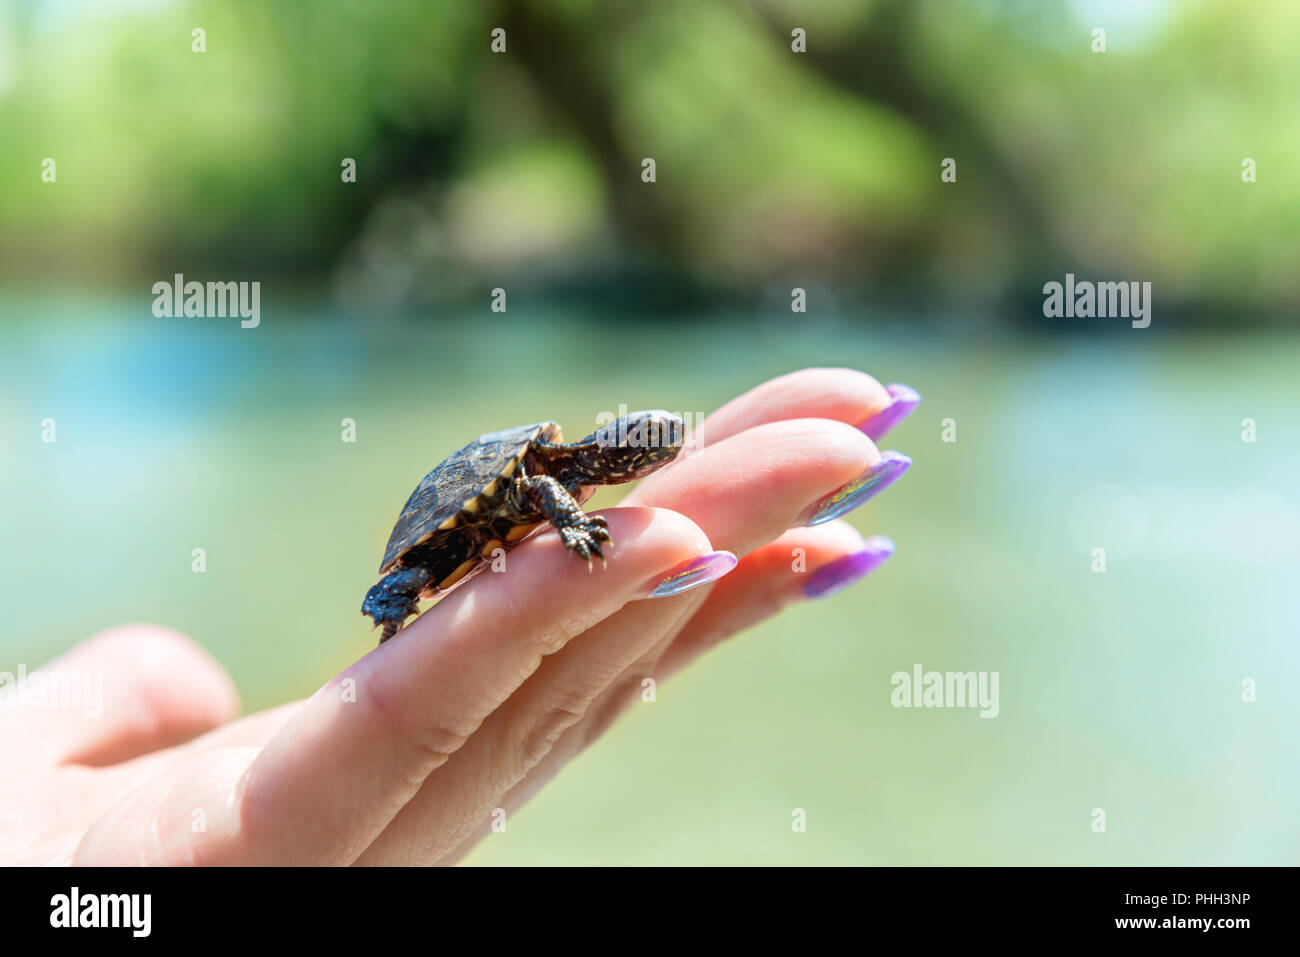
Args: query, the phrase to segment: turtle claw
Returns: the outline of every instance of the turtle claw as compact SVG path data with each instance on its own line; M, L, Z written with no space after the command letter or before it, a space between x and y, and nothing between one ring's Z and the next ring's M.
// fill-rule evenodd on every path
M574 525L563 527L559 529L565 547L587 562L589 572L592 567L592 558L599 557L605 564L605 557L600 543L610 541L610 536L604 519L596 516Z

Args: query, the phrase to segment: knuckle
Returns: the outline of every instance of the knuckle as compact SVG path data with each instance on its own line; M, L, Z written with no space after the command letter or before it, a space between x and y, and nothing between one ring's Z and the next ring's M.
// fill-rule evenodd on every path
M528 726L519 740L517 759L523 772L537 765L552 749L566 731L584 718L590 703L590 696L575 692L566 692L550 703L540 714L532 716L527 722Z
M641 674L636 674L618 683L603 698L592 711L584 725L581 748L585 748L600 738L623 712L631 701L635 700L640 694L642 678Z
M360 700L365 702L371 716L391 741L414 752L419 763L431 770L442 765L465 744L477 723L464 716L457 716L406 709L396 705L378 685L368 694L360 696Z
M589 622L580 615L555 615L548 626L536 632L528 643L541 656L548 656L561 650L574 638L584 632L589 626Z

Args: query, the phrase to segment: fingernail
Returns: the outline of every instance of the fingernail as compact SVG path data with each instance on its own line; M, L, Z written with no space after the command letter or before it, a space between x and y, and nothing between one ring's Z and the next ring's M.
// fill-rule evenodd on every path
M886 390L894 400L890 404L861 423L857 427L875 442L877 441L911 413L920 404L921 395L909 386L895 383L887 386Z
M739 559L730 551L716 551L686 561L677 566L660 579L651 582L636 598L657 598L674 596L719 579L736 567Z
M887 488L905 473L912 463L910 457L895 451L885 451L881 460L856 479L811 507L805 514L810 516L797 524L808 526L820 524L847 514Z
M886 536L878 535L868 539L862 550L839 558L821 567L811 574L803 585L805 597L812 599L826 597L843 589L872 572L892 556L895 551L895 543Z

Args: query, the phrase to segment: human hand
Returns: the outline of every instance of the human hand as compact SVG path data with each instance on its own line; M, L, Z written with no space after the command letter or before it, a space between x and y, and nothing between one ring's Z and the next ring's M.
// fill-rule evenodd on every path
M0 807L0 863L426 864L454 862L489 831L495 808L511 812L608 727L650 676L661 681L709 648L801 599L826 594L872 570L893 553L889 540L863 538L838 517L881 490L906 470L906 457L880 453L872 442L916 406L916 394L847 369L807 369L764 383L715 412L699 428L700 448L642 481L617 508L603 510L613 536L608 567L591 576L548 529L509 552L509 573L482 575L449 595L307 699L232 721L238 706L232 684L215 662L181 635L152 626L124 626L94 637L51 665L50 671L104 676L103 715L94 719L63 709L0 708L0 745L10 757L10 785ZM805 572L792 571L794 549L803 550Z

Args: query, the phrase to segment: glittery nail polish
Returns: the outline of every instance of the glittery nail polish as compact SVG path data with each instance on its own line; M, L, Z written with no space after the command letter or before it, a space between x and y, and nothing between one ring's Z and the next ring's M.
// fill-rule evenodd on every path
M852 511L888 487L905 473L912 463L910 457L895 451L885 451L881 460L856 479L812 506L805 513L805 518L796 524L808 526L815 525L837 518Z
M686 561L650 583L637 598L650 598L671 597L719 579L736 567L739 559L730 551L716 551Z
M890 404L859 424L858 428L875 442L881 438L895 426L909 415L920 404L921 396L909 386L895 383L885 387L893 400Z
M811 599L826 597L843 589L875 570L893 555L895 550L894 542L886 536L878 535L867 540L862 550L845 556L828 563L810 574L803 586L804 596Z

